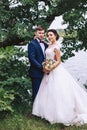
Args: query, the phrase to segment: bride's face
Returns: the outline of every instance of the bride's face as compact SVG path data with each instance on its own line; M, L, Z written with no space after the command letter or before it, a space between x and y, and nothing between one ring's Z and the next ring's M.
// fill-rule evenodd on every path
M52 32L48 32L47 36L48 40L52 43L55 43L56 41L56 37L54 33Z

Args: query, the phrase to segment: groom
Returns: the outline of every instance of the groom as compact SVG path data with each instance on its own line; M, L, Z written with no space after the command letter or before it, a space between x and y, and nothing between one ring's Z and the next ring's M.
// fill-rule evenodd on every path
M40 84L43 77L44 72L43 71L42 62L44 61L45 57L45 50L48 46L43 40L44 38L45 30L42 26L38 26L36 29L34 35L35 33L35 36L33 40L28 44L28 56L30 63L30 68L29 73L31 78L32 86L32 100L34 101L35 98L39 89Z

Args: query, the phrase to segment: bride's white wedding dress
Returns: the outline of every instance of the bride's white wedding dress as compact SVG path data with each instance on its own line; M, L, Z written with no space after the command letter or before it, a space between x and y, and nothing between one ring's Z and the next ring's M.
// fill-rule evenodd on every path
M67 71L63 66L62 63L61 64L52 71L51 71L49 75L45 74L41 83L40 88L37 95L35 100L33 106L32 114L38 116L47 120L51 123L62 123L66 125L81 125L87 123L87 94L86 90L79 86L78 84L73 78ZM47 48L46 53L46 58L49 59L54 59L54 48L60 49L59 48L57 44L55 45L53 45Z

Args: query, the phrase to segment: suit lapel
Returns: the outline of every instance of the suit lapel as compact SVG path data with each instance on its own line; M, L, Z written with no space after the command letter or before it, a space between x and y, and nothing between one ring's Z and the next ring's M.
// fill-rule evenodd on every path
M36 41L36 45L37 43L38 48L41 52L44 58L44 55L41 47L39 42L38 41L37 39Z

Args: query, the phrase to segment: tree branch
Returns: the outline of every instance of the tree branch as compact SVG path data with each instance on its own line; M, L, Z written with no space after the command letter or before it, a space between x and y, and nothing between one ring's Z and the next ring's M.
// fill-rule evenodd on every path
M20 38L17 36L13 37L9 37L9 38L2 42L0 42L0 48L4 47L2 48L4 48L8 46L19 45L17 46L25 45L24 39L22 38Z

